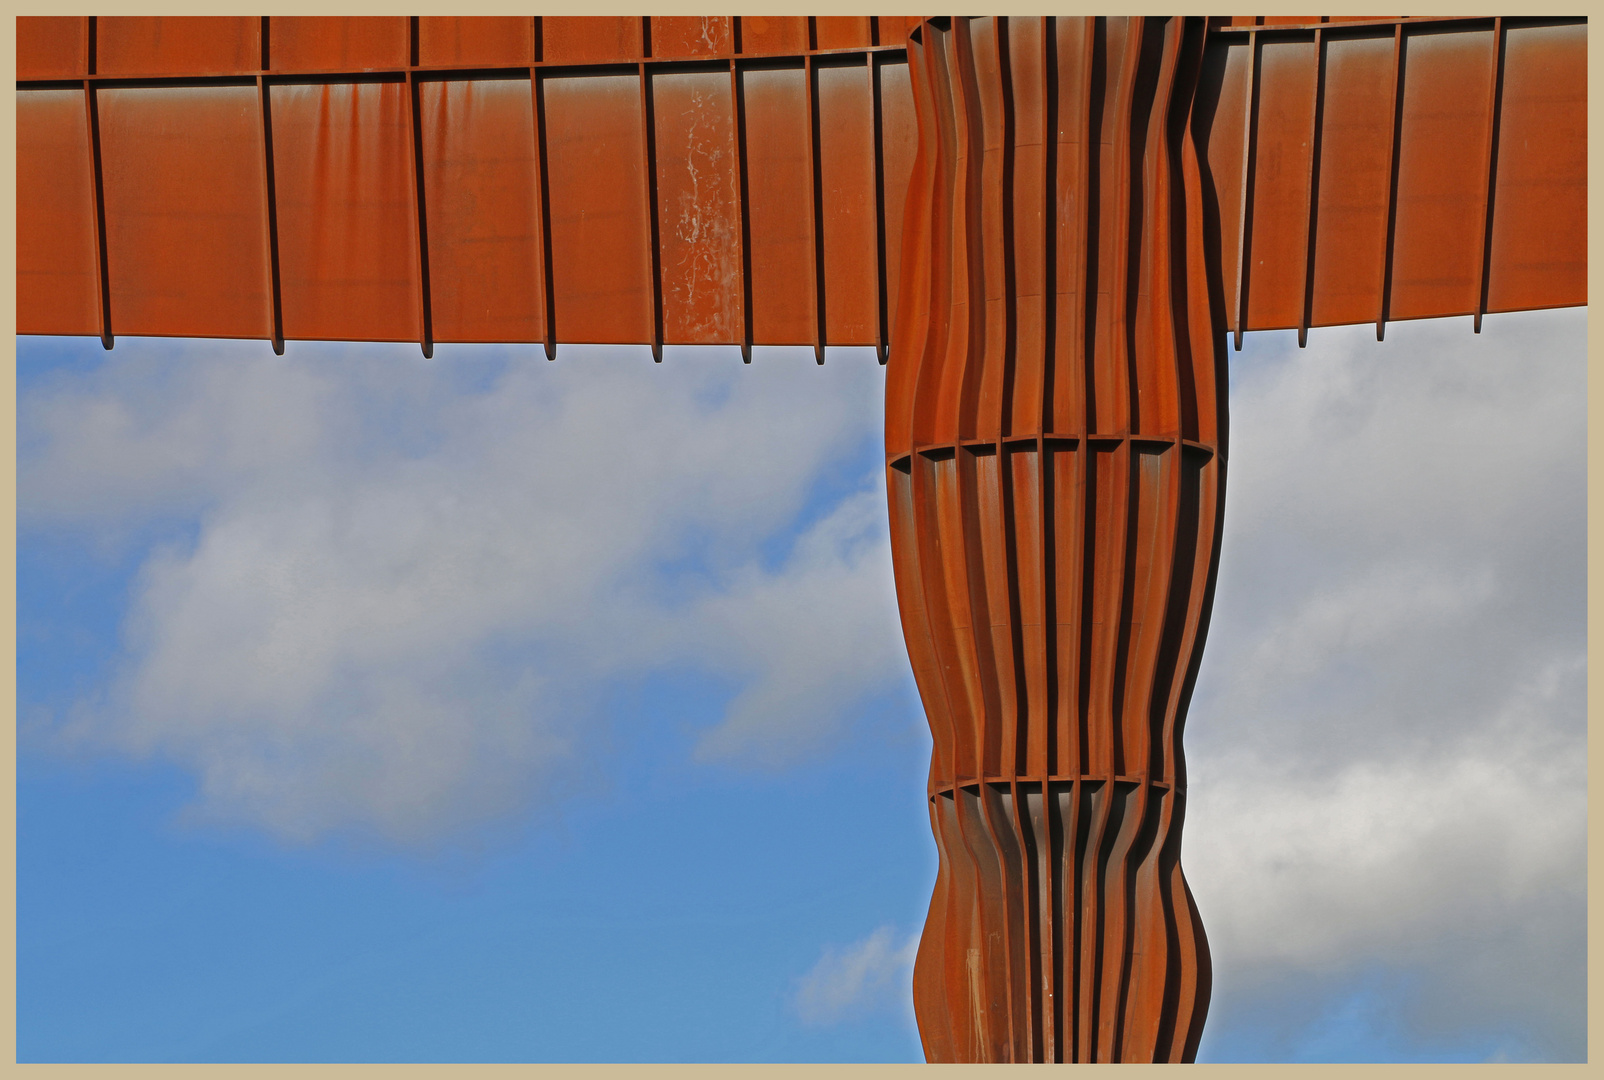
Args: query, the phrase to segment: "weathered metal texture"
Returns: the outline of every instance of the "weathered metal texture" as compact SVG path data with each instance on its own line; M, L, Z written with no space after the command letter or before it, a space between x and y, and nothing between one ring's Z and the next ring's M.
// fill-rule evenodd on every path
M934 742L928 799L941 865L914 973L915 1008L930 1061L1189 1060L1195 1052L1210 991L1207 946L1179 864L1186 781L1180 738L1213 588L1224 485L1224 348L1208 295L1203 183L1190 123L1206 28L1200 19L932 19L909 48L921 137L910 188L899 327L888 366L886 444L894 562L904 631Z
M574 342L738 344L814 345L875 345L883 357L897 288L897 250L914 126L904 47L907 17L154 18L31 17L19 19L19 199L19 331L24 333L245 337L420 341L493 341Z
M1388 320L1473 314L1478 331L1483 313L1586 303L1586 21L1420 18L1379 20L1290 18L1241 20L1212 34L1199 86L1198 132L1218 221L1222 301L1238 347L1243 330L1298 328L1301 342L1310 326L1375 322L1379 339Z
M907 645L935 739L928 798L942 863L914 977L920 1030L932 1060L1185 1060L1194 1055L1210 992L1207 946L1179 864L1186 786L1181 734L1214 586L1225 478L1224 340L1248 331L1386 321L1586 302L1586 25L1578 19L1288 18L922 20L902 17L18 18L18 330L28 333L248 337L419 341L600 342L740 344L876 345L888 366L886 445L895 574Z
M800 344L886 345L896 310L900 236L913 130L902 17L276 17L18 18L19 205L40 208L18 217L19 329L22 333L143 334L399 340L589 342ZM1196 123L1225 321L1233 331L1376 321L1533 308L1585 302L1585 21L1240 17L1213 21L1200 84ZM304 232L325 214L346 247ZM363 205L368 184L386 191L383 206ZM240 111L254 83L258 106Z

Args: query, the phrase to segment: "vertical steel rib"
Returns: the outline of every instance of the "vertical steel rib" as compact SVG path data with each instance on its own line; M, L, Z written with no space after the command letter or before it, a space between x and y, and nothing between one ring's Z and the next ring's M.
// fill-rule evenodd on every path
M406 108L412 143L411 181L415 207L415 232L417 249L418 297L420 308L419 341L424 358L431 358L433 350L432 310L427 235L427 221L420 98L415 69L418 63L419 35L419 16L409 18L409 67L405 80Z
M914 248L922 257L917 268L925 273L920 281L906 280L900 287L910 298L910 317L901 320L905 333L917 343L918 354L909 358L910 407L905 420L912 446L937 441L935 411L942 385L942 359L951 332L953 281L952 227L954 190L952 142L955 138L945 64L944 35L934 21L924 20L918 29L924 46L919 50L921 79L916 79L916 100L925 104L929 123L921 123L920 137L926 175L920 178L933 212L913 223L922 233L923 249ZM894 422L888 417L888 431ZM909 198L915 194L911 184Z
M996 432L999 438L1011 433L1015 384L1017 377L1017 300L1014 234L1014 180L1015 152L1014 109L1008 37L1010 31L1008 17L994 16L991 20L999 109L999 130L996 136L1001 156L1000 176L996 194L999 212L996 233L991 244L1001 249L998 258L1003 302L1000 313L1002 354L999 358L1002 374L996 400ZM983 300L987 306L989 331L992 286L988 283ZM999 441L998 450L1000 456L1003 448Z
M1473 331L1479 334L1483 315L1487 307L1490 278L1493 219L1495 206L1497 165L1501 122L1501 109L1504 71L1505 35L1502 17L1494 18L1494 68L1489 90L1488 113L1488 136L1485 171L1486 181L1484 186L1480 217L1482 242L1478 254L1477 276L1478 288L1473 324Z
M653 93L650 74L643 60L637 66L638 86L642 128L641 153L642 186L647 229L645 260L650 293L648 319L649 344L654 362L661 363L663 348L663 300L658 203L658 184L655 149L655 125ZM649 17L643 17L643 34L649 33ZM650 43L643 37L643 52Z
M96 264L100 337L104 350L113 349L115 339L112 326L107 235L97 91L91 78L86 77L82 82L89 147L90 178L97 259ZM97 74L97 43L98 17L85 17L85 75L92 77Z
M736 166L736 197L739 226L737 231L740 250L741 286L740 347L743 363L751 364L753 343L753 299L751 245L751 222L749 201L748 164L745 133L746 119L744 84L737 60L732 55L730 62ZM732 45L738 53L740 44L739 33L740 17L732 17Z
M808 180L810 227L813 262L811 282L811 330L816 363L823 365L826 341L825 250L823 231L822 184L817 80L813 58L811 54L803 57L804 87L806 98L806 117L808 132ZM812 18L808 17L810 42L814 33Z
M1314 31L1316 61L1314 71L1315 87L1308 182L1309 195L1305 220L1304 255L1304 286L1298 331L1299 348L1305 347L1311 319L1314 294L1315 253L1318 223L1318 199L1321 159L1325 82L1326 43L1321 28Z
M534 145L535 219L539 234L536 253L539 282L539 297L542 309L543 345L548 362L556 359L556 340L549 176L549 168L545 127L545 102L540 67L531 66L529 70ZM535 55L540 57L542 45L537 32ZM541 29L541 17L535 16L537 31Z
M955 294L963 296L962 332L950 335L944 362L946 379L943 384L943 403L950 429L943 438L959 439L974 436L985 349L985 272L981 202L984 194L983 171L983 113L979 106L971 39L965 18L953 17L948 38L955 105L954 114L962 165L953 172L957 185L954 203L958 210L954 217Z
M1398 188L1401 151L1405 71L1404 28L1401 23L1394 27L1394 47L1392 77L1392 92L1393 106L1390 122L1390 161L1386 227L1383 254L1383 270L1376 331L1378 342L1384 339L1385 324L1389 318L1393 273L1393 263L1398 204Z
M888 264L885 193L883 106L880 82L882 65L873 52L865 54L870 110L871 145L870 149L872 194L875 222L875 346L878 362L883 366L887 363L889 334L888 307ZM871 17L871 40L878 44L878 17Z
M1054 420L1055 367L1057 359L1058 293L1057 256L1058 252L1057 171L1059 148L1056 67L1057 18L1047 16L1039 18L1042 111L1041 144L1042 165L1040 206L1042 242L1041 259L1041 354L1035 422L1038 439L1038 461L1044 460L1041 434L1056 431Z
M269 90L262 75L256 77L260 124L262 175L264 190L264 242L268 261L269 281L269 318L272 348L276 354L282 355L285 348L282 311L282 297L276 205L276 192ZM268 66L266 61L267 17L262 17L263 43L263 68Z
M1234 309L1233 344L1236 351L1241 351L1243 334L1247 327L1249 292L1251 285L1249 262L1251 255L1251 228L1257 143L1260 49L1257 30L1248 33L1248 81L1244 119L1244 168L1240 192L1236 287Z

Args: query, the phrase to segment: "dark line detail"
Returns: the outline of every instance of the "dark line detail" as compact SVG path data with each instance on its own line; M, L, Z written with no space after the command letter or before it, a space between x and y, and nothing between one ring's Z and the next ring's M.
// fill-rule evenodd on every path
M418 16L411 16L409 20L409 67L417 67L419 63L419 52L420 20Z
M681 58L661 58L581 62L553 62L541 60L513 65L422 64L357 70L339 69L264 70L259 68L206 72L154 72L130 74L88 75L89 81L98 86L249 86L259 74L273 84L286 83L317 85L402 81L410 71L424 81L468 79L524 79L531 67L552 72L555 77L578 77L636 71L643 62L650 71L687 72L718 70L732 58L744 68L767 69L799 68L808 56L820 61L820 66L849 66L866 54L888 57L892 63L906 62L905 47L858 46L817 52L749 56L718 54ZM26 78L14 80L17 91L78 87L85 79L79 76L47 78Z
M544 351L549 362L556 360L556 343L553 268L553 253L549 183L549 170L545 118L543 79L538 69L530 69L532 94L538 210L541 232L541 253Z
M420 100L418 85L410 75L406 86L413 139L413 174L415 199L421 321L420 345L425 358L432 358L433 348L432 304L428 250L426 205ZM415 16L413 22L415 47L417 21Z
M1247 320L1251 276L1250 272L1252 221L1260 87L1259 72L1262 50L1256 31L1249 33L1249 82L1244 132L1245 160L1241 192L1238 251L1236 308L1233 340L1234 350L1240 351Z
M1390 173L1382 284L1377 323L1377 341L1383 340L1385 324L1389 317L1393 274L1394 251L1398 204L1398 190L1401 155L1402 122L1406 68L1406 56L1404 28L1400 23L1395 29L1393 84L1394 103L1392 116Z
M104 349L111 350L115 342L111 314L111 288L109 278L109 266L102 158L97 92L86 80L84 88L91 157L91 178L94 206L98 262L97 267L100 291L101 339Z
M1107 17L1092 17L1086 74L1084 105L1087 119L1082 154L1084 205L1082 209L1084 226L1081 242L1082 298L1083 311L1081 371L1083 416L1080 430L1090 432L1097 426L1097 381L1095 375L1098 326L1097 309L1101 236L1102 164L1101 146L1107 74Z
M1057 212L1058 159L1061 145L1058 137L1057 24L1055 16L1042 19L1043 111L1043 203L1042 207L1043 247L1043 363L1041 401L1038 420L1043 431L1052 430L1055 414L1055 370L1057 358L1057 329L1058 293L1057 260L1059 226Z
M261 16L260 21L259 39L260 49L260 62L261 68L264 72L271 69L270 33L270 16Z
M1312 306L1314 294L1315 257L1317 240L1319 183L1322 159L1323 119L1325 92L1325 71L1327 43L1319 29L1315 33L1316 64L1315 69L1316 90L1314 102L1309 177L1309 196L1306 229L1304 291L1298 336L1299 348L1306 347L1308 330L1312 320Z
M92 77L98 74L98 17L89 16L85 18L85 71L88 76Z
M1506 37L1502 17L1494 21L1495 46L1494 51L1494 69L1491 92L1489 141L1487 156L1487 179L1483 213L1483 242L1481 252L1478 298L1473 324L1473 331L1480 334L1482 319L1488 304L1492 255L1493 223L1495 209L1497 166L1500 143Z
M639 69L639 86L642 114L645 193L648 227L648 271L651 289L650 342L654 362L660 363L662 359L663 337L663 293L661 275L661 266L654 108L652 81L643 63Z
M281 276L276 201L276 186L269 89L259 77L258 87L263 153L265 212L269 264L272 344L275 354L283 355L285 346L283 324ZM263 17L264 61L267 17Z
M878 361L882 366L887 363L889 339L889 281L884 163L883 108L880 80L885 65L870 54L866 56L871 110L873 188L876 229L877 304L876 309L876 349ZM878 17L871 17L871 27L878 23ZM872 40L877 39L877 31L872 31Z
M746 144L746 114L744 98L744 81L733 58L730 64L735 113L735 132L737 167L737 198L741 252L742 321L740 346L744 363L750 364L752 355L753 331L753 298L751 244L751 222L749 202L748 163ZM740 17L731 17L738 27Z
M819 122L817 71L810 56L804 59L804 80L807 97L807 118L809 130L809 166L811 221L814 258L813 292L814 306L814 347L816 364L824 364L824 351L827 341L825 277L826 271L823 219L823 196L821 140ZM813 21L809 16L810 36Z
M1142 381L1138 371L1138 328L1144 320L1141 290L1147 255L1143 241L1148 231L1149 191L1146 175L1151 128L1162 74L1167 65L1173 81L1173 58L1166 60L1166 43L1174 18L1144 17L1137 25L1138 42L1130 71L1123 76L1129 95L1122 120L1126 127L1127 148L1120 162L1125 165L1126 251L1122 333L1125 342L1124 371L1126 406L1124 430L1139 431L1143 417Z
M1007 16L995 16L993 20L993 33L1000 92L1002 171L1000 189L1002 232L1001 240L1004 301L1002 316L1004 329L1002 361L1004 368L998 431L1004 434L1012 433L1018 361L1017 354L1017 284L1015 264L1015 110L1009 37L1010 24ZM989 308L987 296L979 299Z

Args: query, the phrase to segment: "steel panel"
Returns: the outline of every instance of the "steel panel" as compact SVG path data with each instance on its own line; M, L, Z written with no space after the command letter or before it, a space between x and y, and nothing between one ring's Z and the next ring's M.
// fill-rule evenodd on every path
M533 17L425 17L418 18L418 64L425 66L493 67L498 66L529 65L534 59Z
M861 62L846 66L815 66L820 154L820 201L825 272L824 312L827 341L833 344L876 345L878 324L878 263L872 99L868 91L869 69Z
M1007 25L1006 48L1012 155L1007 175L1011 190L1005 193L1010 218L1007 236L1012 246L1011 266L1013 382L1028 389L1015 395L1005 422L1007 432L1025 430L1042 420L1045 383L1042 376L1047 363L1047 311L1049 284L1047 234L1053 220L1053 197L1048 188L1048 149L1056 149L1056 140L1049 129L1044 25L1037 19L1009 19Z
M1504 311L1587 303L1587 29L1585 25L1543 27L1517 27L1507 30L1503 104L1492 231L1487 310Z
M634 74L542 78L550 206L556 340L567 342L649 343L653 332L653 291L645 164L643 159L644 129L639 77Z
M435 341L542 341L546 335L539 274L541 255L535 198L535 158L532 98L529 80L427 81L419 85L432 321Z
M111 290L111 320L114 333L160 336L182 334L226 338L271 337L271 305L257 89L249 86L193 88L109 88L99 90L107 255Z
M902 255L902 241L908 181L917 147L917 133L912 91L906 59L899 56L889 60L875 62L880 110L881 194L884 235L884 279L882 287L887 324L886 343L894 336Z
M549 63L572 64L593 64L633 62L642 58L642 18L629 16L544 16L542 20L542 59Z
M17 332L24 334L98 335L101 331L98 253L85 95L82 89L33 91L17 97L16 235L17 281Z
M1286 328L1299 326L1305 289L1304 264L1309 201L1315 96L1316 45L1310 40L1262 41L1258 75L1259 85L1258 142L1253 181L1252 216L1245 287L1248 293L1248 325L1258 328Z
M1495 64L1493 21L1426 18L1299 22L1292 20L1209 34L1191 127L1202 159L1207 285L1228 329L1315 325L1579 303L1585 299L1585 24L1533 25L1506 19L1507 63ZM751 265L743 288L724 279L720 314L690 300L687 253L664 227L688 165L665 143L651 175L649 139L614 148L642 203L615 241L629 245L624 322L644 326L643 341L711 334L785 344L884 341L898 316L906 185L915 157L911 86L900 53L876 53L859 89L835 58L801 51L904 40L911 17L654 17L648 44L639 18L20 18L19 78L80 77L107 89L107 78L202 76L219 81L185 90L202 96L231 76L253 78L266 53L273 73L305 72L305 82L418 79L453 102L459 90L437 91L407 64L474 66L577 65L675 58L726 58L748 96L743 113L710 79L696 78L710 125L743 116L728 175L734 203L705 204L721 224L747 216L716 257ZM1113 362L1107 328L1115 296L1100 282L1086 303L1087 231L1081 191L1130 181L1097 149L1111 137L1103 110L1081 122L1087 24L1059 18L1053 42L1030 38L1034 21L1015 19L998 42L985 21L970 28L965 65L1006 65L1009 92L997 100L988 74L973 88L982 112L1004 114L1014 156L1008 177L982 167L972 188L980 233L991 237L998 213L1011 222L1016 277L986 273L986 305L1007 304L1007 319L977 312L976 332L1002 335L1021 363L1034 363L1038 330L1069 351L1094 315L1106 325L1090 336L1098 363ZM521 220L468 222L469 193L512 158L464 143L449 151L459 163L425 182L420 207L407 146L407 91L402 90L385 183L395 189L389 235L388 303L408 316L383 337L428 339L422 295L438 292L442 335L481 335L465 290L505 297L507 335L542 332L546 293L583 296L597 283L545 281L548 244ZM63 256L61 276L25 227L18 240L34 308L78 324L84 307L82 256ZM474 280L457 235L537 244L531 272L519 261ZM1028 65L1076 55L1057 83L1051 118L1038 115ZM26 136L61 153L90 134L81 118L42 108L34 119L61 116L61 132ZM425 280L417 251L403 258L431 207L440 233L429 240L441 282ZM1055 379L1048 409L1070 421L1084 377ZM1053 187L1053 235L1026 227L1042 186ZM1042 123L1057 127L1057 152L1038 163L1028 131ZM1324 78L1318 130L1310 98L1318 70L1310 37L1324 34ZM617 319L582 318L567 333L598 331L615 340ZM84 223L63 220L62 252L81 251ZM542 206L531 138L528 193L514 202ZM1402 78L1394 82L1390 35L1402 28ZM1050 265L1039 282L1031 246L1050 242ZM22 185L63 166L18 164ZM669 93L682 73L654 66L653 83ZM425 172L438 172L443 144L430 144ZM573 213L548 190L544 205L559 218ZM1248 59L1251 39L1265 57L1256 78ZM1054 294L1050 312L1033 306L1041 288ZM1311 221L1309 187L1313 156L1319 161ZM637 72L636 127L647 106ZM671 125L653 121L652 137L669 139ZM1403 122L1394 137L1394 85ZM1495 121L1504 127L1496 148L1488 140ZM48 91L24 83L20 100ZM119 294L111 307L137 310ZM1237 270L1243 247L1253 263Z
M1100 133L1092 129L1093 118L1101 115L1090 103L1092 73L1086 63L1094 44L1095 30L1088 19L1055 19L1051 54L1063 68L1047 92L1056 144L1052 149L1052 175L1043 180L1052 192L1056 227L1051 234L1052 328L1047 344L1050 355L1069 358L1069 367L1059 375L1050 365L1042 375L1047 430L1074 431L1083 427L1086 379L1085 348L1090 233L1088 210L1091 186L1096 180L1091 164Z
M1393 34L1326 38L1326 90L1322 123L1322 165L1320 170L1314 264L1313 325L1329 325L1373 321L1380 315L1391 179L1391 124L1394 100L1391 82L1394 50Z
M878 26L877 34L880 45L903 46L907 44L910 34L921 23L921 16L881 16L876 18Z
M205 16L127 17L104 16L97 19L97 73L112 75L162 74L198 74L258 69L261 55L260 17Z
M1219 304L1226 328L1239 331L1241 246L1247 190L1246 173L1248 150L1247 128L1251 97L1252 53L1246 34L1239 39L1216 39L1206 51L1200 76L1199 103L1193 130L1200 147L1205 183L1213 198L1217 231L1214 253L1219 269L1211 284L1221 292L1214 300Z
M87 20L81 17L51 16L34 16L16 18L16 79L48 79L81 78L86 74L87 42L86 38Z
M815 331L813 319L815 254L813 245L809 158L808 89L805 70L798 66L779 69L749 69L739 72L744 95L747 205L750 219L750 253L753 341L760 344L812 343Z
M728 55L732 50L732 16L652 16L652 56L663 58L683 58Z
M814 43L812 47L822 50L866 48L873 44L871 21L870 17L819 16L814 18Z
M1403 97L1389 317L1401 319L1472 313L1478 303L1480 258L1482 250L1481 210L1486 188L1485 159L1490 135L1489 96L1493 74L1494 40L1491 30L1437 32L1423 28L1406 36Z
M405 341L422 339L416 206L411 180L413 147L404 82L318 85L278 85L271 87L283 318L285 337L300 339Z
M742 251L734 113L730 73L726 71L657 73L652 75L663 298L664 341L671 343L739 343L744 325Z
M743 55L790 55L806 52L810 49L808 17L745 16L740 18L740 50Z
M406 17L387 17L273 16L269 25L269 51L271 68L281 71L358 71L407 66L409 59L409 25Z

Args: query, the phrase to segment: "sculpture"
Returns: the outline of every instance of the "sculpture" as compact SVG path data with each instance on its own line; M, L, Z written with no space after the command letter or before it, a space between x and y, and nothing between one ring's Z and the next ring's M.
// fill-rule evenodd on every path
M391 340L471 340L647 343L772 344L874 344L887 364L887 475L899 603L910 656L935 739L929 802L942 865L914 976L921 1035L931 1060L1188 1060L1195 1054L1210 991L1207 945L1178 861L1186 793L1181 731L1207 625L1225 503L1225 334L1375 320L1483 312L1585 303L1585 22L1573 19L531 19L19 19L19 332L200 335Z

